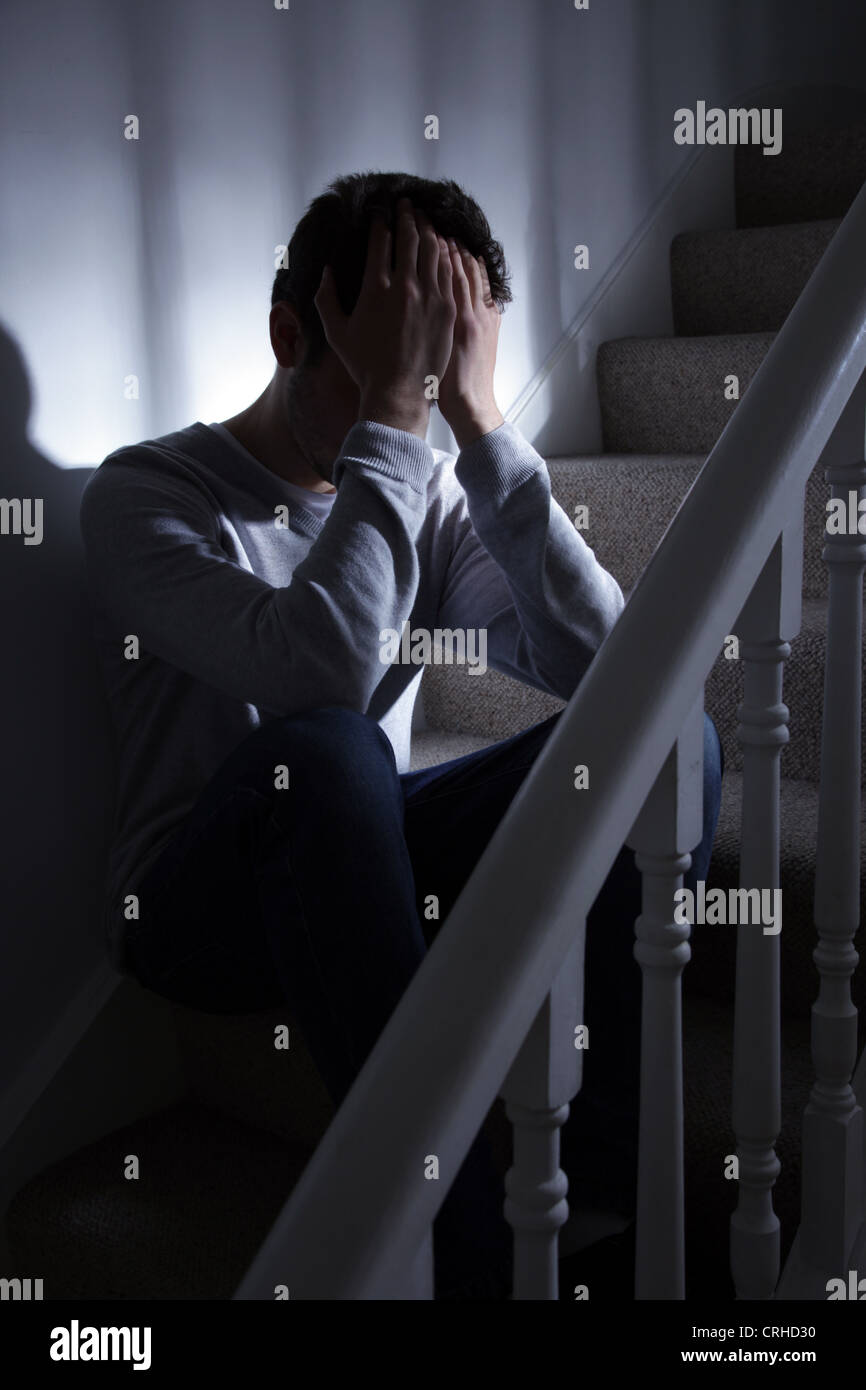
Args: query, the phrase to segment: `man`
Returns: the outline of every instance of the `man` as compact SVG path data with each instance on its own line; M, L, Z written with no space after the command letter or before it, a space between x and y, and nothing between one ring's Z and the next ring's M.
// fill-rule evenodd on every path
M551 497L545 463L499 411L492 391L500 312L510 298L502 251L478 205L455 184L396 173L340 178L306 211L271 294L270 335L277 368L256 402L223 424L194 426L111 454L88 484L81 509L96 627L118 734L120 783L106 920L116 962L148 987L177 1002L214 1011L246 1011L286 1001L338 1106L424 956L435 926L423 918L424 895L436 893L443 921L552 728L553 720L476 754L422 772L408 773L411 713L422 671L412 664L381 662L386 631L484 630L491 666L568 699L623 607L622 592ZM621 855L599 901L618 918L596 966L590 943L588 991L595 971L619 1020L620 1060L585 1089L621 1117L612 1145L632 1163L639 975L630 954L638 881L630 857ZM506 1247L500 1202L480 1143L471 1152L436 1221L437 1288L451 1296ZM424 442L437 384L438 405L459 444L457 461ZM718 804L709 795L707 832L695 865L707 860Z

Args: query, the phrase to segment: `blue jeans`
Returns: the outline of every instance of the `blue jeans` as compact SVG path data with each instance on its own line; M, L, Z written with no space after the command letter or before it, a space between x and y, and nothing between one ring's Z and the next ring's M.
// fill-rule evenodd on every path
M478 752L420 771L398 774L392 746L376 721L345 708L328 707L270 720L238 745L219 768L139 885L140 919L128 928L126 967L143 985L174 1002L211 1012L246 1012L286 1003L337 1107L350 1087L559 716ZM562 1132L563 1169L599 1201L631 1202L636 1148L641 976L632 954L634 920L640 909L640 880L630 852L622 851L588 917L585 1016L590 1032L582 1089ZM433 1226L437 1289L444 1296L510 1260L510 1234L502 1215L503 1194L483 1134L471 1148ZM705 831L686 883L705 878L720 799L721 751L715 727L705 719ZM439 899L439 920L427 920L423 905L432 894ZM275 789L275 768L289 767L290 789Z

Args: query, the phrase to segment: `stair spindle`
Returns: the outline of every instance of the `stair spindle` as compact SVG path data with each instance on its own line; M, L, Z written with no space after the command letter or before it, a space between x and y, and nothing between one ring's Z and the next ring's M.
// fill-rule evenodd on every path
M582 1023L584 923L504 1083L501 1093L514 1133L513 1165L506 1175L505 1214L514 1231L514 1273L513 1296L515 1300L558 1300L558 1233L568 1216L567 1179L560 1166L560 1128L569 1115L569 1103L580 1089L583 1052L575 1047L575 1028Z
M779 1277L780 1229L773 1205L773 1186L781 1168L774 1148L781 1124L780 932L765 931L762 917L756 922L746 912L738 923L734 1033L733 1121L739 1170L737 1207L731 1217L731 1268L738 1299L772 1299ZM782 701L783 665L801 620L803 498L793 520L782 532L736 624L744 667L743 700L738 711L738 739L744 756L739 887L774 893L779 886L780 822L780 753L788 738L788 710Z
M819 940L813 956L820 974L819 994L812 1010L812 1055L816 1078L804 1116L801 1251L811 1265L842 1274L861 1219L863 1198L863 1114L850 1083L857 1059L857 1010L852 1001L850 983L859 958L852 942L860 921L861 697L862 580L866 558L866 540L850 532L826 535L822 558L830 570L815 893L815 919ZM841 499L850 518L860 514L851 508L851 496L859 504L866 482L866 463L826 467L832 498Z
M642 874L642 911L636 922L634 954L642 969L642 1029L635 1288L636 1299L683 1299L685 1294L681 971L690 957L689 925L675 922L675 894L691 864L691 850L700 842L702 831L703 693L693 708L627 840Z

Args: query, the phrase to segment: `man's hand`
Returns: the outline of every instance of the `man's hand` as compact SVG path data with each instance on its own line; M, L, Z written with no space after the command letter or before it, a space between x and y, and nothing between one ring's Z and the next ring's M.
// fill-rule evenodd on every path
M425 392L427 377L443 378L451 353L456 310L452 289L452 262L446 245L443 252L438 235L422 212L414 211L408 197L397 202L395 264L392 270L392 237L383 220L375 220L371 229L365 271L359 298L350 317L342 313L330 267L326 267L315 300L327 341L360 389L359 419L373 420L426 437L431 400Z
M452 279L457 318L454 328L452 353L446 374L439 386L438 407L454 433L460 449L502 424L503 418L494 398L493 380L500 322L500 314L492 298L487 272L482 258L476 259L453 240L439 237L442 254L450 253L453 273Z

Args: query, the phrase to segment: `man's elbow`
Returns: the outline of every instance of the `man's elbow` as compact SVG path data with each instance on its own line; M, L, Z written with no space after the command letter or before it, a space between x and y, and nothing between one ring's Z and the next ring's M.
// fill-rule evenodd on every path
M588 645L591 649L590 659L594 656L616 624L625 606L625 597L619 584L609 573L607 577L608 582L603 601L598 604L592 615L592 620L587 624L589 631Z

